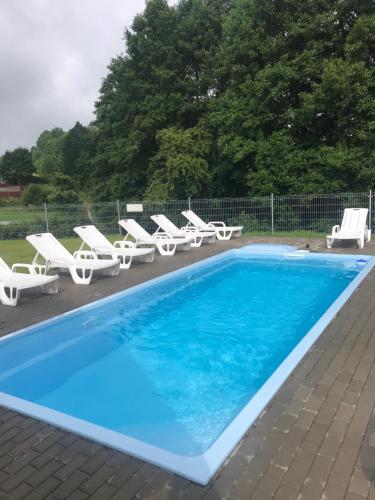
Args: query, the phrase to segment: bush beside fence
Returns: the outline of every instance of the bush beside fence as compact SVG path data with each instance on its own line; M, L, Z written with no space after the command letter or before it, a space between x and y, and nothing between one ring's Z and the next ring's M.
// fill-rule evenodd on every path
M133 217L152 233L156 228L149 216L162 212L179 226L187 223L180 211L190 208L198 213L206 221L224 221L231 225L243 225L245 232L268 233L305 231L315 233L327 233L334 224L340 223L345 208L356 207L369 207L369 226L373 224L375 213L375 196L371 191L362 193L356 193L296 195L238 198L174 200L163 202L143 201L143 212L129 212L128 202L122 201L74 205L52 205L0 208L0 240L13 239L23 239L26 235L41 232L50 231L58 237L68 237L73 235L73 228L78 225L94 224L103 232L109 234L119 232L117 221L121 218Z

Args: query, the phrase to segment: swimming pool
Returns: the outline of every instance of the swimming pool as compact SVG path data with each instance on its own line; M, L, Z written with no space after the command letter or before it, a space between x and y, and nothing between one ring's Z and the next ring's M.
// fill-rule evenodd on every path
M0 343L0 404L57 425L161 466L202 484L208 481L315 340L374 264L374 258L303 253L286 246L255 246L232 250L3 338Z

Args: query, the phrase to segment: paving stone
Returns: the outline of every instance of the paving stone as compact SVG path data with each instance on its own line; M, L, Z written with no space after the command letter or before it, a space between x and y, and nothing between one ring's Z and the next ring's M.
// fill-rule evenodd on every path
M347 490L348 482L349 482L347 477L330 474L326 483L324 489L322 496L322 500L340 500L344 499Z
M49 476L37 487L32 490L32 492L29 492L27 496L27 500L42 500L46 498L52 498L52 492L58 488L62 482L51 476ZM29 483L30 485L30 480Z
M44 467L31 474L27 480L28 484L33 486L37 486L48 479L51 476L57 472L62 466L62 464L56 460L52 460L47 463Z
M105 464L97 470L94 474L90 476L87 480L80 488L85 492L91 494L97 490L100 486L112 476L115 471L114 469L106 464Z
M314 422L311 426L306 436L306 440L309 441L319 444L322 443L326 435L328 430L328 426L318 423Z
M298 490L282 484L278 490L274 498L276 500L294 500L298 498Z
M272 496L275 494L279 487L284 476L284 472L280 469L273 466L270 466L258 484L257 488L262 491L271 495Z
M299 462L294 460L292 464L289 468L282 481L283 484L292 488L299 490L303 485L306 477L310 468L309 464Z
M90 495L90 500L107 500L111 498L115 495L118 490L114 487L108 484L104 484L92 495Z
M56 468L55 477L64 481L72 474L83 466L87 460L86 456L78 454L71 458L71 460L64 464L58 461L55 462L60 466Z
M57 498L62 500L67 498L86 481L88 478L87 474L80 471L76 471L54 491L53 496Z
M140 490L145 486L145 482L136 476L132 476L117 492L113 497L113 500L129 500L135 497ZM189 498L188 494L184 498L187 500L193 500L193 498L199 499L198 497L193 497ZM199 497L202 498L203 494ZM186 494L188 491L186 489Z
M348 491L367 497L370 489L371 483L373 476L373 472L366 469L359 468L355 468L352 475L351 479L349 483Z

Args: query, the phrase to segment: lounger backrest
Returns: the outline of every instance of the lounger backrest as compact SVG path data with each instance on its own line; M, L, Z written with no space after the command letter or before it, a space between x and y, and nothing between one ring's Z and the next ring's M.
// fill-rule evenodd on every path
M193 225L201 229L207 229L212 230L212 227L211 227L200 218L196 213L191 210L187 210L181 212Z
M43 258L50 261L74 261L73 257L63 245L50 233L41 233L27 236L26 238Z
M173 234L180 233L181 231L178 227L163 214L158 214L156 215L152 215L151 218L155 223L163 229L163 231Z
M141 226L133 219L124 219L119 221L120 226L124 228L134 239L142 241L143 240L148 240L153 237Z
M0 280L2 275L3 276L11 274L12 271L11 270L4 260L0 257Z
M341 231L356 231L364 229L366 223L368 212L368 208L348 208L344 210L344 214L341 226Z
M111 249L112 245L108 239L93 225L87 225L85 226L79 226L74 228L74 232L92 249L97 248L106 248Z

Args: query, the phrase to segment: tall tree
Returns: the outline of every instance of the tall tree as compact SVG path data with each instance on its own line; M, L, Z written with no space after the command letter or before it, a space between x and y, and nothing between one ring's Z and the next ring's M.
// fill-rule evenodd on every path
M83 126L80 122L76 122L75 126L67 132L63 142L62 151L62 172L66 175L71 177L75 180L77 185L83 184L83 181L87 179L91 171L91 157L93 156L95 149L95 144L97 131L95 127L91 126L87 127Z
M18 184L22 185L26 184L32 180L35 169L32 159L31 153L28 149L19 147L12 151L6 151L4 154L0 163L0 178L3 178L7 182L11 184Z
M98 146L94 161L94 177L102 180L99 190L94 182L93 194L97 197L138 197L142 195L152 174L153 158L157 155L159 146L155 136L162 130L171 127L182 130L194 127L207 110L209 102L216 93L216 78L214 72L215 59L222 32L222 18L226 11L228 1L210 0L183 0L175 6L168 6L167 0L148 0L144 13L135 18L131 29L125 32L126 54L113 60L109 68L109 73L104 82L96 109L98 131Z
M47 180L56 173L62 172L63 164L63 147L66 134L62 129L57 127L51 130L47 130L42 133L37 140L36 145L32 150L33 161L37 169L38 174L43 178Z
M365 0L332 0L299 2L295 0L238 0L225 20L219 72L225 83L225 91L213 104L210 120L216 133L218 156L214 172L214 182L220 194L228 193L227 186L231 186L231 194L243 193L248 189L253 194L347 190L367 188L374 168L374 158L367 145L371 140L371 124L374 120L374 46L372 33L374 4Z

